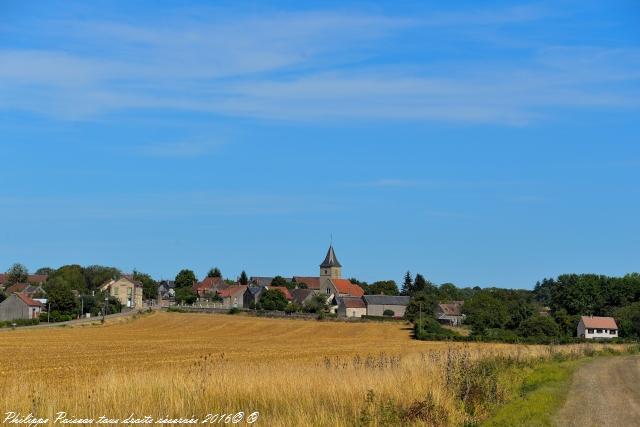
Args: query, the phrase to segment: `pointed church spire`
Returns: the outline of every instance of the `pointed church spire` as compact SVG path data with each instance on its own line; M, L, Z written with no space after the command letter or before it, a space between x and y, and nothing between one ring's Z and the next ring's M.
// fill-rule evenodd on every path
M332 245L330 245L330 246L324 261L323 262L320 266L322 268L338 267L342 267L338 260L336 256Z

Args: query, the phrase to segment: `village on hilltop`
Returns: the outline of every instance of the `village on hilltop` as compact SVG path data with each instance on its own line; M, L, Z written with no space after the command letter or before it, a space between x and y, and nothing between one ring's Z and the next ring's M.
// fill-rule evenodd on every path
M444 284L438 289L427 283L421 275L416 275L414 285L408 271L403 288L400 292L393 281L384 282L382 287L370 286L363 282L342 278L342 265L337 258L334 247L330 245L319 269L319 276L266 277L262 276L247 277L244 271L236 281L225 279L216 267L202 280L198 282L192 270L182 270L174 280L153 281L148 275L139 273L114 275L100 282L98 278L94 289L82 291L67 288L64 281L54 278L52 285L47 271L37 271L42 274L25 274L17 281L15 273L0 274L0 289L4 298L0 305L0 321L5 325L19 326L34 324L40 321L68 321L79 317L87 318L149 308L212 312L250 312L274 315L301 316L332 316L337 319L351 320L372 319L405 319L421 325L434 321L425 337L436 337L451 334L451 330L463 331L469 314L472 328L492 335L492 319L477 320L478 316L465 309L465 300L471 300L469 307L479 303L451 284ZM618 325L612 316L581 315L575 317L574 336L583 339L607 339L618 338ZM554 331L549 307L541 307L537 315L521 320L521 326L527 321L538 320L530 327L535 333L551 335ZM434 303L430 304L424 296L427 287L441 292ZM97 266L87 267L106 274L117 270ZM429 328L422 326L415 331L417 336ZM511 337L500 332L502 340ZM80 266L64 266L72 270ZM451 329L445 329L434 324L439 324ZM499 310L493 315L499 317ZM63 312L66 303L67 313Z

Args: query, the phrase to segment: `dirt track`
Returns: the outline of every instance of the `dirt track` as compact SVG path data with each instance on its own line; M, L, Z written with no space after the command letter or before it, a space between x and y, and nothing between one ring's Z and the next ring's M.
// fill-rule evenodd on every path
M556 426L585 427L593 426L604 427L611 426L619 427L636 426L640 425L640 356L629 356L627 357L614 357L600 358L579 368L573 379L566 403L556 417Z

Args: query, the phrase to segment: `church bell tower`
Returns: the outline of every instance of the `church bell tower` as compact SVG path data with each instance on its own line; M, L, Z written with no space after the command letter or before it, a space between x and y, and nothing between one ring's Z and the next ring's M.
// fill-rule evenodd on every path
M332 244L328 250L327 254L324 260L320 266L320 286L322 290L324 282L330 279L337 279L341 278L341 265L336 257Z

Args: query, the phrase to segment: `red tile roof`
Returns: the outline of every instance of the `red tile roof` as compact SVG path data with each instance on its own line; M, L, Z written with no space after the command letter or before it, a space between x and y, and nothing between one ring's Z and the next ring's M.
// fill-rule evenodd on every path
M243 294L246 290L248 286L246 285L233 285L235 286L230 286L224 289L219 290L218 293L221 297L233 297L238 295L239 294Z
M330 279L340 294L344 294L352 296L357 296L359 297L364 295L364 290L359 286L353 283L346 279Z
M17 283L10 286L6 289L6 292L10 294L13 293L19 293L24 291L27 286L28 288L29 284L27 283Z
M309 289L319 290L320 288L320 282L319 277L292 276L294 280L295 278L296 283L300 284L301 283L305 283Z
M280 286L276 286L274 287L268 287L268 289L278 290L279 291L284 295L287 300L291 301L293 298L291 293L290 293L288 288Z
M15 293L16 296L29 306L36 307L41 307L42 305L39 301L35 301L28 296L24 294L20 293Z
M462 306L464 305L464 301L455 301L451 303L442 303L437 305L440 311L446 315L457 316L462 316Z
M27 281L30 283L41 284L46 282L48 278L48 275L29 275Z
M48 277L47 275L28 275L27 278L27 282L31 283L40 284L45 283ZM7 274L1 273L0 274L0 284L6 283L8 279Z
M202 281L198 283L194 284L194 291L197 293L205 293L210 290L215 286L216 287L224 286L225 284L224 279L217 277L207 277Z
M348 297L342 297L341 300L345 307L348 308L366 308L365 302L362 298Z
M607 329L619 329L615 321L612 317L583 316L582 315L581 319L586 328Z

